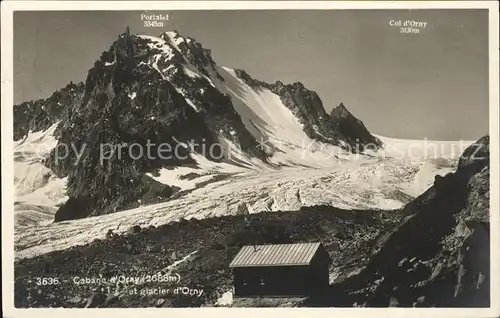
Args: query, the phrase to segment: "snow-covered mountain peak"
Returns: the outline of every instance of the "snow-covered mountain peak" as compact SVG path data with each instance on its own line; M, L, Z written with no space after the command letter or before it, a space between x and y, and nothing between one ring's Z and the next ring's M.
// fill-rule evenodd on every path
M146 35L132 35L128 29L100 57L89 72L81 97L71 97L71 106L48 123L59 123L54 136L60 145L74 145L78 150L85 144L85 152L81 161L72 152L67 158L57 159L53 150L45 164L60 178L67 178L66 193L70 199L57 211L56 220L63 220L110 213L164 200L178 188L185 189L197 184L185 178L193 178L202 183L221 174L233 174L237 171L258 172L309 167L313 169L331 168L348 160L349 151L344 145L353 145L359 136L358 121L337 122L327 114L319 95L301 83L285 84L279 81L270 84L251 78L245 71L219 66L213 61L209 50L193 39L172 31L166 32L157 37ZM139 145L155 154L160 145L182 146L180 152L166 159L156 156L142 156L136 159L129 156L100 161L101 145L122 142ZM365 127L362 142L369 142L372 137ZM17 125L21 125L24 119L19 115ZM35 109L33 117L38 120ZM155 146L147 148L148 143Z

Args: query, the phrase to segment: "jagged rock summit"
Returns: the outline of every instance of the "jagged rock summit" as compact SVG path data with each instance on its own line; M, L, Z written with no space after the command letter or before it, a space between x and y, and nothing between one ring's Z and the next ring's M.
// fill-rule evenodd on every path
M346 118L352 116L352 115L347 109L343 103L341 102L337 107L333 108L331 112L330 111L330 116L333 118Z
M346 140L350 145L359 145L361 149L362 149L369 145L372 150L375 150L382 146L382 142L376 137L370 134L370 133L362 121L358 119L345 107L343 103L341 103L330 112L330 117L333 121L334 129L339 132Z

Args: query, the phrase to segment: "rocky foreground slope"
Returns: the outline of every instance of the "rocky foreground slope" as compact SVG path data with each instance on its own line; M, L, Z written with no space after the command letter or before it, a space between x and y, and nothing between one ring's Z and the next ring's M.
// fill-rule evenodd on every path
M15 265L15 303L17 307L161 307L214 306L222 295L231 289L231 275L228 265L241 245L252 244L320 241L324 244L333 261L331 268L331 291L318 298L298 301L294 306L332 306L341 307L364 306L376 307L397 306L408 307L489 306L489 137L484 137L465 151L456 172L435 179L434 186L400 210L388 211L344 210L327 206L306 207L294 212L290 211L256 213L249 219L242 215L224 216L216 218L183 220L156 227L132 227L122 236L109 231L105 239L98 239L88 244L17 261ZM141 277L159 273L162 278L162 283L149 279L124 282L126 277ZM97 278L108 278L123 276L122 282L98 282ZM174 294L175 287L187 287L188 295ZM171 293L161 295L145 294L160 289L169 289ZM58 278L44 283L37 278ZM171 280L167 277L180 277L180 281Z
M375 252L365 269L359 274L332 286L331 294L314 304L322 306L328 304L336 306L356 304L360 306L391 306L488 307L490 303L489 286L490 266L489 211L489 137L483 137L464 152L456 172L443 177L437 176L433 187L405 207L402 211L404 217L398 226L385 237L377 242Z

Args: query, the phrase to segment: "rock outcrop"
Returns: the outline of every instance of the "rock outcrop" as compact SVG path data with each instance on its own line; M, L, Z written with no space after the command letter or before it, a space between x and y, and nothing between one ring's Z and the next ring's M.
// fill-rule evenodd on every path
M367 149L376 150L382 146L382 142L368 131L363 122L350 113L344 105L345 104L341 103L331 111L330 118L332 119L333 129L339 132L343 139L357 150L361 151Z
M24 138L30 132L36 132L44 130L48 128L52 125L65 118L68 114L67 112L80 103L83 96L84 88L84 83L75 84L71 83L65 87L55 92L48 98L25 102L15 106L13 110L14 132L14 141Z
M442 178L437 178L434 186L403 209L404 218L389 235L385 234L375 242L369 264L361 273L332 286L331 294L318 301L315 305L324 306L349 306L384 307L391 306L414 307L488 307L490 303L489 292L489 281L490 277L489 260L489 137L484 137L468 148L462 157L462 162L457 171ZM472 158L473 148L483 155L480 159Z

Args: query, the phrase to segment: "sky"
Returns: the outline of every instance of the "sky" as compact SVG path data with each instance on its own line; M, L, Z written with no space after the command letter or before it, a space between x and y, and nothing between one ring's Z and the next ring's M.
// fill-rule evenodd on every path
M29 100L48 97L56 90L72 82L85 81L88 71L103 51L107 50L128 25L132 33L159 36L163 31L176 30L182 35L193 37L205 47L211 49L213 58L218 65L246 70L252 77L269 82L280 80L285 83L301 82L320 96L327 111L342 103L375 134L395 138L445 140L474 140L488 133L488 10L453 10L319 10L215 11L153 11L146 14L168 14L169 20L163 22L163 27L146 27L140 17L145 11L52 11L14 12L14 100L16 104ZM391 24L408 21L421 22L417 33L401 33L400 27Z

